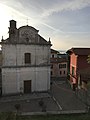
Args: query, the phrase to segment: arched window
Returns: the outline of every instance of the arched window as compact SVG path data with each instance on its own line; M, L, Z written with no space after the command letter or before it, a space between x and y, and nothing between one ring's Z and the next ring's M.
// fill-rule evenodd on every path
M25 64L31 64L31 53L26 53L24 54L25 60Z

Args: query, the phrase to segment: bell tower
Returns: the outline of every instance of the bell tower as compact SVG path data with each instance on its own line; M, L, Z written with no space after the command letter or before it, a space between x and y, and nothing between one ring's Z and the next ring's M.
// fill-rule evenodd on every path
M18 32L16 25L16 21L14 20L10 20L9 35L9 40L10 42L14 42L17 41L17 37L18 33L17 30Z

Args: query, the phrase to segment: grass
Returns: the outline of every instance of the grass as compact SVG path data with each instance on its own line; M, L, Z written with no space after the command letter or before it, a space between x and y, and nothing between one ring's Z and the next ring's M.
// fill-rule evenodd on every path
M16 115L13 113L0 113L0 120L89 120L90 118L90 114L89 113L87 114L77 114L63 115L40 115L36 116L38 115L34 116L36 115L32 116L18 116L16 119Z
M51 115L37 116L30 116L24 117L26 116L21 117L21 120L89 120L90 119L90 115L86 114L77 114L79 115L76 114L74 115Z
M1 113L0 114L0 120L16 120L16 117L14 113L10 112L3 112Z

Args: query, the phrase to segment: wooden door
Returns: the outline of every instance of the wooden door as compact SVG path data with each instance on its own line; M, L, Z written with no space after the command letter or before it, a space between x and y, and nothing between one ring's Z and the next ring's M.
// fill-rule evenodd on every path
M24 93L30 93L31 91L31 80L25 80L24 83Z

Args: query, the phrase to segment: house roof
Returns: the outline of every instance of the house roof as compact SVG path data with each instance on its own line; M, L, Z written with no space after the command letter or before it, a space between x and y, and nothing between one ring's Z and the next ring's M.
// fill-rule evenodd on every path
M51 53L57 53L55 54L59 53L57 50L51 49Z
M70 54L75 53L77 55L89 55L90 53L90 48L72 48L68 50L67 53Z
M60 63L67 62L67 59L63 58L51 58L50 61L52 63Z

